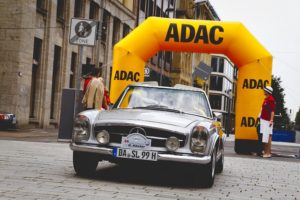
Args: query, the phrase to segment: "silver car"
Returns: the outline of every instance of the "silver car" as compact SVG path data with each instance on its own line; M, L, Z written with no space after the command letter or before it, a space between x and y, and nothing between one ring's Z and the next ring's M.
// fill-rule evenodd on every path
M216 117L212 113L208 99L204 91L200 89L188 86L181 85L177 85L173 87L163 87L151 84L134 84L126 87L126 88L113 106L111 110L105 111L90 110L79 113L76 118L74 123L73 136L70 147L73 151L73 163L75 171L78 175L85 176L94 175L99 161L106 160L116 163L129 162L133 164L140 162L152 164L164 162L179 163L184 163L195 166L195 180L200 186L211 187L214 182L215 173L222 173L224 162L224 149L225 135L221 133L220 127Z

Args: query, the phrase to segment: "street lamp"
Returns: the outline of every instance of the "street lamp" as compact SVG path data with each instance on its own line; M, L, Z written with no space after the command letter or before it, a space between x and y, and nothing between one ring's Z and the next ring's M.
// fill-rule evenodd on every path
M231 130L231 117L230 119L231 111L231 105L232 95L232 91L231 89L227 89L229 90L225 91L228 96L228 108L227 119L226 130L227 128L226 134L228 138L229 136L229 135L231 131L230 128Z

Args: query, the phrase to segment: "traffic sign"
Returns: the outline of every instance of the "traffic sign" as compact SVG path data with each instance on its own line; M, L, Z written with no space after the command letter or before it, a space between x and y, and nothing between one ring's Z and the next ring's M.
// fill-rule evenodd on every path
M85 19L80 19L72 18L71 21L71 26L69 42L72 44L79 45L89 46L93 46L95 45L96 33L98 21L91 20Z

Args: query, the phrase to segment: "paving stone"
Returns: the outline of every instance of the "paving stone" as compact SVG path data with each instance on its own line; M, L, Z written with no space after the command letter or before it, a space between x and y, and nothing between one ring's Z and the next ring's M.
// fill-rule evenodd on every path
M190 183L194 173L187 170L190 168L176 168L176 163L171 169L167 169L156 167L145 169L134 168L130 169L107 162L100 162L98 166L96 176L92 178L83 178L75 175L72 164L72 152L69 148L69 145L64 143L48 143L0 140L0 199L96 199L149 200L156 199L169 200L178 199L183 200L208 199L300 199L300 163L294 160L288 161L284 160L264 159L257 157L242 156L238 157L225 157L225 164L223 173L216 175L214 187L206 189L197 187Z

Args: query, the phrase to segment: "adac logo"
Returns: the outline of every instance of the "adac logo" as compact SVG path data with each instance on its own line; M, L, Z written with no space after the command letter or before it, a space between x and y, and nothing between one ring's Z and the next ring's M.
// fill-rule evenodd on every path
M259 122L259 118L249 117L243 116L245 117L242 117L240 125L242 127L255 127L257 126Z
M266 87L268 84L269 86L269 81L267 80L257 79L259 80L253 79L244 79L242 88L245 89L262 89Z
M140 78L140 73L138 72L127 71L121 70L117 70L114 76L114 80L122 80L139 82Z
M166 42L170 41L171 39L175 41L176 42L190 42L199 43L199 41L203 41L204 44L208 44L210 43L216 45L222 43L223 39L223 37L217 37L217 33L221 33L224 32L224 28L221 26L213 26L209 28L208 27L204 25L199 25L195 30L195 27L189 24L182 24L181 27L181 33L179 34L178 28L176 23L171 23L169 26L165 39Z

